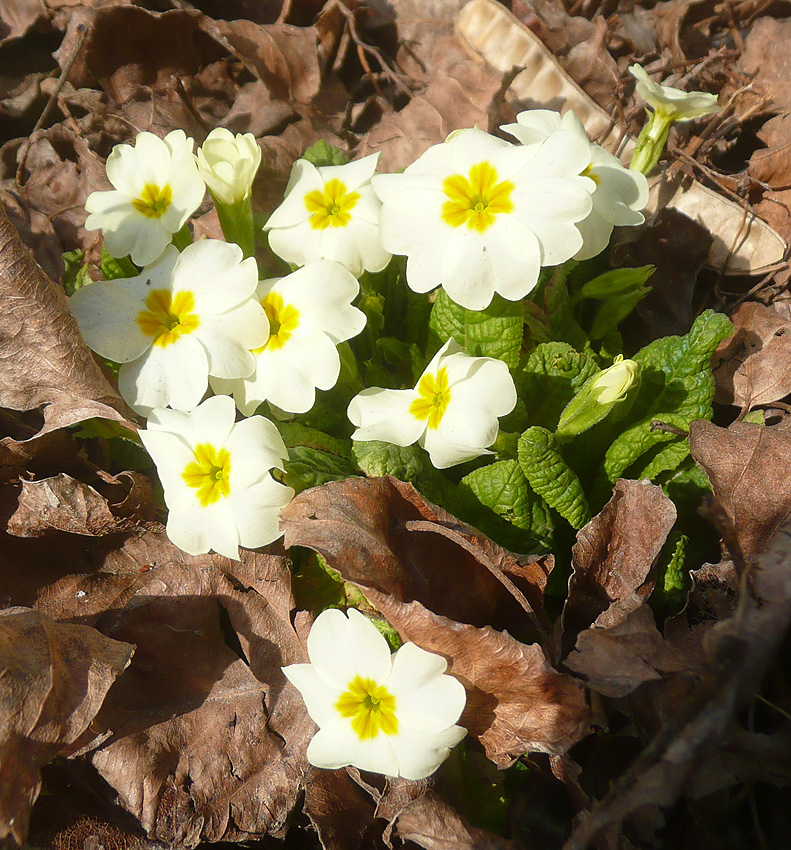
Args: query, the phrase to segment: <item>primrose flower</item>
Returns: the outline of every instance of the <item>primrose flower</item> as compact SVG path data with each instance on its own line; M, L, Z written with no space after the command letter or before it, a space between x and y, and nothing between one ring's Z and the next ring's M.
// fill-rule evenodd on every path
M366 325L365 315L350 304L359 292L358 282L348 270L338 263L328 260L320 260L311 263L285 277L259 281L255 295L265 311L269 324L269 336L265 343L251 352L255 360L254 370L249 376L231 381L212 379L211 384L216 392L232 394L240 411L250 416L265 399L282 410L293 413L307 412L314 406L316 389L329 390L336 384L340 370L340 359L336 347L339 343L359 334Z
M576 224L583 237L583 246L575 255L575 259L582 260L595 256L607 247L614 226L638 225L645 221L641 211L648 202L648 183L643 173L625 168L617 158L589 140L583 124L573 111L568 111L561 117L559 113L549 110L528 110L517 115L517 123L500 127L524 144L546 142L551 147L554 143L554 134L563 131L574 133L588 145L589 160L580 174L591 179L595 185L592 195L593 208L587 217Z
M373 272L383 270L392 256L382 245L379 234L380 203L370 184L380 154L375 154L344 165L316 167L305 159L298 159L293 165L284 200L267 221L264 230L269 231L269 242L273 251L286 261L300 265L319 259L336 260L358 277L365 270Z
M673 87L661 85L651 80L644 68L635 64L628 68L629 73L637 80L636 90L638 95L658 114L672 122L683 122L720 112L721 108L717 103L717 95L700 91L686 92Z
M207 239L189 245L181 254L170 245L155 263L145 267L138 277L94 282L74 292L69 303L87 345L103 357L122 364L118 375L119 391L132 408L146 416L150 409L169 406L186 411L197 406L208 388L208 377L237 378L251 374L256 362L250 350L266 343L269 325L261 304L253 297L257 281L256 263L253 259L243 260L240 247L218 240Z
M200 204L205 192L205 185L198 172L192 152L193 142L182 130L174 130L161 139L149 132L138 133L134 146L126 144L116 145L106 161L106 173L115 191L93 192L86 200L85 206L89 214L84 226L88 230L102 229L107 252L116 257L130 256L137 265L147 265L157 259L171 240L173 234L179 231Z
M365 389L352 400L348 409L349 420L358 428L352 435L353 440L366 441L377 440L405 447L416 442L428 451L432 464L437 468L446 468L491 452L486 450L496 439L498 432L498 417L508 414L515 406L517 398L514 382L504 362L493 358L468 356L452 338L437 352L413 390L397 390L378 388Z
M541 267L561 263L575 255L583 245L576 223L586 218L592 207L591 194L596 184L581 174L590 162L589 144L572 132L559 133L552 145L516 146L474 128L453 133L444 143L432 146L401 174L377 174L371 182L383 203L380 226L382 242L389 251L407 256L406 281L415 292L425 293L441 284L451 299L467 309L482 310L488 306L495 292L510 300L519 300L535 287Z
M261 161L261 150L252 133L234 135L226 128L215 128L209 134L201 147L197 150L196 159L199 172L214 198L227 205L231 205L242 201L250 195L254 179Z
M466 734L466 730L456 724L466 704L465 688L457 679L445 674L447 663L441 656L424 650L412 643L406 643L392 656L387 643L372 623L356 609L349 609L348 616L335 608L321 613L312 626L307 641L310 663L290 665L281 669L301 693L309 714L320 728L307 747L307 760L318 768L335 769L352 765L362 770L417 780L431 775L448 756L450 751Z
M255 548L266 545L279 537L279 511L293 498L294 490L272 479L270 469L282 469L288 453L276 428L268 419L256 416L235 423L235 406L228 396L213 396L189 413L160 409L152 412L145 429L139 432L143 444L155 462L169 512L166 529L169 538L175 545L194 556L211 550L238 561L238 547Z

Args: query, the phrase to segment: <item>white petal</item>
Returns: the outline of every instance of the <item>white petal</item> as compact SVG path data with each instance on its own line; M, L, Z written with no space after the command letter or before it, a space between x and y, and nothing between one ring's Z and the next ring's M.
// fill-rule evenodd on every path
M204 554L211 550L235 560L239 560L238 547L238 534L227 499L222 498L218 501L206 507L201 506L187 486L174 502L168 502L169 511L166 529L169 539L177 546L191 555Z
M208 443L218 449L226 444L235 432L235 408L231 399L223 396L217 396L209 398L192 411L189 416L193 446L203 443Z
M304 199L306 195L315 190L322 191L324 183L315 166L303 159L297 159L293 164L284 199L280 206L272 213L263 230L269 230L293 226L303 221L307 221L311 214L307 208Z
M166 499L175 499L177 495L185 486L183 475L185 468L194 461L194 452L179 435L149 428L138 431L140 438L146 450L151 456L157 468L157 473L165 491ZM179 414L178 410L169 412Z
M466 730L458 726L453 726L441 732L424 732L406 728L396 736L390 736L389 741L397 760L399 775L406 779L415 780L423 779L435 772L448 756L451 748L460 742L466 735Z
M267 473L260 481L240 491L235 491L232 484L229 499L235 524L237 528L240 545L252 549L267 545L282 536L279 523L280 511L291 501L296 491L276 481Z
M459 403L472 407L477 407L487 411L494 417L504 416L512 411L516 404L517 397L514 382L504 362L493 358L471 357L461 353L448 356L443 363L447 369L448 379L452 386L451 393L451 403Z
M372 739L362 741L351 728L349 721L339 720L318 731L307 748L307 759L313 766L334 769L348 765L354 765L360 769L392 776L398 776L398 763L387 736L381 734Z
M523 144L529 144L542 141L561 128L561 117L559 113L553 110L534 109L523 111L517 115L517 123L503 126L500 129L514 136Z
M261 416L253 416L235 424L223 444L231 454L231 473L229 481L232 492L243 489L264 478L267 471L273 468L283 468L283 463L288 457L288 452L276 427L271 421ZM227 396L220 396L230 404L233 411L233 404Z
M343 692L339 689L331 686L319 676L312 664L292 664L281 669L286 676L299 691L305 703L309 715L321 728L338 721L339 715L335 706Z
M329 180L338 179L350 190L357 190L363 184L368 183L375 172L380 155L378 152L360 159L338 166L324 166L317 169L325 185Z
M595 211L592 211L587 218L576 224L583 239L583 245L574 257L578 260L588 259L597 255L606 248L609 243L612 232L613 226Z
M438 469L448 468L484 455L493 454L484 447L450 444L439 430L427 429L418 442L428 452L432 465Z
M195 296L197 313L219 313L229 310L252 297L257 285L257 268L254 258L242 259L241 249L235 244L213 239L204 239L190 245L180 254L173 271L173 289L191 291Z
M347 413L351 423L358 426L351 439L363 441L378 440L405 447L415 442L425 430L426 423L413 416L409 411L410 404L419 397L414 390L395 390L379 388L369 388L358 394L350 403Z
M102 356L119 363L126 363L137 359L151 346L151 338L143 333L137 321L137 316L145 307L123 280L94 282L75 292L69 300L69 307L76 320L87 345Z

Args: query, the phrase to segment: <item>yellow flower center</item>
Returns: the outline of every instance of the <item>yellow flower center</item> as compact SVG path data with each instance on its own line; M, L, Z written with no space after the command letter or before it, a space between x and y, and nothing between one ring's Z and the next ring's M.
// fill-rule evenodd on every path
M376 738L380 731L386 735L395 735L398 730L398 723L395 712L396 708L396 698L383 686L377 685L374 681L358 676L350 682L346 691L340 696L335 707L343 718L351 718L351 727L361 740Z
M149 218L161 218L168 209L172 201L172 191L170 185L166 184L162 187L150 183L146 183L139 197L132 200L132 204L137 211Z
M309 220L312 227L321 230L331 227L346 227L351 219L350 213L360 198L359 194L355 192L348 192L346 186L337 179L332 179L326 183L323 190L314 190L305 195L304 202L307 209L312 215Z
M451 395L445 367L439 369L436 375L428 374L422 376L417 387L417 391L420 397L412 401L409 408L410 413L419 420L428 420L428 428L433 429L438 428L450 401Z
M145 305L148 309L138 313L137 322L143 333L153 338L153 345L164 347L176 342L182 335L191 333L197 329L200 323L199 317L195 312L195 299L193 293L188 291L181 291L174 294L164 288L150 291L145 301Z
M197 498L202 506L206 507L216 502L223 497L227 497L230 491L230 453L224 449L217 450L211 444L198 444L194 450L195 460L187 465L182 473L182 477L186 484L197 491Z
M265 350L276 350L281 348L288 340L299 325L299 312L293 305L284 303L282 296L275 292L271 292L260 301L268 318L270 336L264 345L252 352L258 354Z
M483 232L494 223L496 215L512 212L514 206L511 200L511 194L515 187L510 181L499 181L495 168L487 161L473 165L467 177L461 174L451 175L444 180L443 189L448 199L443 206L442 219L452 227L460 227L465 225L470 229Z
M579 174L592 180L597 186L600 184L600 179L592 172L593 164L591 163Z

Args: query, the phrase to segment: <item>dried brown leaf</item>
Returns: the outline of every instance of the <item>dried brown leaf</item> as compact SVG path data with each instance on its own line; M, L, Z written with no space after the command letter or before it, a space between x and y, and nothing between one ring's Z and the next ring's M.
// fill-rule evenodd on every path
M350 777L346 770L323 770L311 769L306 781L304 809L318 834L323 850L358 850L363 846L366 833L374 818L374 805L370 797Z
M610 606L636 593L643 600L650 594L655 582L652 570L676 518L676 508L660 488L647 480L637 481L618 479L612 498L598 515L577 533L577 542L572 550L573 574L569 582L569 593L563 612L564 646L570 649L577 634L608 610Z
M21 845L28 831L30 809L39 792L41 782L40 767L57 755L67 755L94 740L95 732L88 731L112 683L127 665L134 648L128 644L112 640L85 626L57 624L39 612L22 608L10 608L0 612L0 784L0 839L10 836Z
M417 602L405 604L384 593L368 588L363 588L370 601L396 629L403 640L409 641L449 659L451 673L462 681L467 689L467 707L459 722L484 746L487 756L501 768L509 767L524 752L533 751L562 753L588 733L590 728L590 714L583 689L572 678L553 670L539 644L522 644L505 632L465 625L437 615Z
M93 763L152 838L190 848L202 841L236 841L284 832L288 816L298 800L308 768L304 752L314 728L298 692L285 679L280 666L307 660L291 622L292 602L288 562L284 557L246 552L240 565L218 556L187 557L162 535L146 534L128 541L104 563L109 572L130 561L147 570L121 608L107 612L96 624L104 633L133 641L137 645L136 659L111 693L97 721L114 734L111 740L92 754Z
M742 70L751 77L753 84L772 97L772 104L778 111L791 112L791 69L789 69L787 46L791 37L791 20L779 20L773 17L762 17L754 21L745 40L745 49L740 59Z
M646 682L662 680L666 676L688 670L689 663L682 654L663 638L656 627L652 611L636 592L613 606L619 608L617 620L612 624L601 625L597 622L590 628L579 634L575 648L565 660L565 665L583 677L588 687L609 697L624 697Z
M787 473L791 459L791 430L785 425L764 426L738 421L726 429L704 421L696 421L691 424L689 439L692 457L704 468L714 490L714 496L722 510L730 532L726 543L739 549L734 555L749 560L765 550L779 528L791 513L791 478Z
M19 38L24 35L37 23L47 17L47 11L42 0L4 0L0 10L0 43Z
M0 298L3 304L0 326L0 406L18 410L29 410L43 407L44 424L38 435L95 417L115 420L132 429L136 427L123 415L127 408L102 373L82 339L75 321L69 312L62 289L49 280L32 258L4 211L0 207Z
M126 472L109 479L121 491L118 502L110 502L94 488L63 473L40 481L22 481L17 509L8 522L7 533L20 537L38 537L54 530L83 535L99 537L114 533L127 532L152 524L155 516L154 494L148 479L138 473Z
M730 316L734 326L734 334L719 345L712 358L712 364L716 385L716 401L738 405L745 412L753 407L782 399L791 392L791 322L780 315L777 311L756 302L748 302L740 305Z
M285 546L305 546L316 550L348 580L358 583L362 588L374 588L403 601L418 600L435 612L459 621L479 625L511 626L515 622L524 628L526 602L517 608L515 600L520 594L504 574L510 569L518 571L517 558L420 496L413 486L389 477L368 479L356 478L326 484L299 494L281 513Z

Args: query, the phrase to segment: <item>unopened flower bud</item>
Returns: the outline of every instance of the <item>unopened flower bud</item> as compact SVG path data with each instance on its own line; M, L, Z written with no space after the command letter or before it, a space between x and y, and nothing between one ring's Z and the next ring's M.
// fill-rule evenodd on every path
M250 195L253 181L261 161L261 150L251 133L234 135L226 128L216 128L210 132L203 145L198 149L196 158L199 171L216 201L228 205L238 203Z

